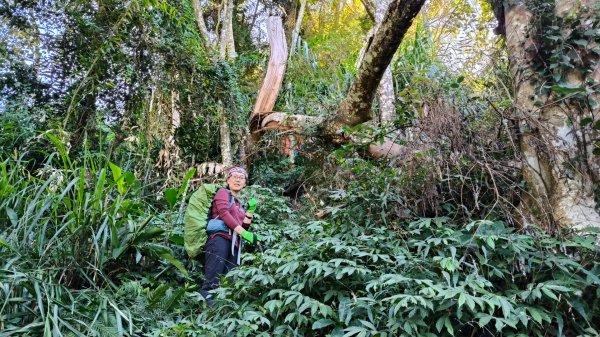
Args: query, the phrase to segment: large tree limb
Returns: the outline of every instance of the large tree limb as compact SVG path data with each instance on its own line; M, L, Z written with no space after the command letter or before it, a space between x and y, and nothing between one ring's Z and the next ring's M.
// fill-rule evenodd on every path
M271 55L267 72L250 119L252 133L257 137L262 131L278 129L282 130L299 129L309 126L316 126L324 124L324 135L335 141L351 141L349 137L336 137L338 130L345 126L353 126L371 120L371 106L377 88L403 37L424 4L424 0L392 0L386 13L359 67L358 74L349 91L348 95L341 105L333 119L326 121L320 118L271 112L280 89L287 57L287 51L281 18L276 16L269 18L269 37L271 48ZM386 139L383 144L371 145L369 150L375 157L390 156L396 156L402 153L402 148L390 139Z
M309 126L315 126L324 122L324 118L320 117L309 116L303 115L296 115L288 114L280 112L272 112L261 120L261 129L258 130L258 132L277 129L282 130L294 130Z
M351 86L347 96L338 109L336 115L325 125L325 134L337 142L344 141L337 134L342 127L348 126L352 127L372 119L371 110L372 103L378 86L385 71L389 65L403 37L424 4L425 0L396 0L391 2L378 30L375 35L373 41L366 52L355 79Z

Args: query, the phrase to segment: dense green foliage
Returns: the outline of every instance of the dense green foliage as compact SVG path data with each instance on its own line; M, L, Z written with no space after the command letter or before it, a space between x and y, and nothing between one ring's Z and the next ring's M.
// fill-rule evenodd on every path
M238 59L222 60L200 38L191 1L173 2L158 0L108 1L52 0L0 3L0 259L0 336L9 336L521 336L600 336L600 233L591 229L550 233L530 224L521 227L516 206L525 190L519 168L516 124L505 116L512 106L506 51L491 42L489 63L482 67L482 53L451 65L441 51L443 39L467 32L480 38L472 49L486 47L490 9L476 1L432 2L428 17L419 17L392 62L397 117L394 125L383 128L374 123L349 129L360 141L337 147L324 143L317 130L302 130L293 162L281 149L289 133L265 133L251 155L251 182L240 199L258 198L258 209L251 229L265 238L264 251L248 247L242 265L223 279L212 309L201 299L202 259L190 259L184 250L183 217L190 195L202 182L223 183L213 176L201 177L196 164L219 159L219 118L226 113L235 153L247 131L247 114L258 89L267 53L254 25L267 10L250 1L237 1L233 23ZM330 116L344 97L356 72L355 61L371 23L360 1L310 1L299 50L289 57L284 83L274 110L314 116ZM591 55L598 30L562 37L558 29L571 21L556 19L544 0L534 2L544 11L539 20L555 20L558 28L544 33L544 59L557 66L544 73L549 90L583 100L588 94L563 86L561 74L570 65L557 62L576 45ZM365 147L392 134L410 153L400 161L365 157ZM204 16L209 30L218 31L220 3L207 1ZM279 1L291 18L298 5L291 1ZM463 28L475 15L479 29ZM179 112L180 128L171 124ZM598 127L582 120L582 128ZM448 43L446 49L462 47Z
M1 323L8 335L52 333L95 335L150 334L211 336L238 335L420 336L465 334L558 336L576 334L594 336L598 330L600 291L597 233L580 233L567 239L554 238L533 227L518 231L499 221L484 220L465 223L447 216L417 219L403 216L402 176L398 172L356 159L347 161L343 168L346 184L328 192L326 201L330 215L322 221L296 215L281 198L262 188L249 188L246 195L258 196L260 206L255 230L265 234L268 250L246 256L245 265L232 272L218 292L216 307L210 311L200 300L195 281L201 278L197 263L186 259L182 246L179 207L188 183L178 190L172 204L166 198L160 211L138 196L142 187L133 175L99 158L90 157L79 163L55 153L47 164L59 166L62 160L74 169L54 168L48 177L27 179L25 168L14 158L2 162L2 204L4 224L1 250L5 259L1 270L3 311Z

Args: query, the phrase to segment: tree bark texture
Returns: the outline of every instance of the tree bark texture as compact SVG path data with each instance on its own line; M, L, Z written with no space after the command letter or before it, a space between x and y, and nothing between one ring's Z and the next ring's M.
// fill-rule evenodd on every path
M559 226L578 228L589 226L600 226L600 215L594 199L594 187L599 182L600 168L600 156L592 154L593 139L599 139L598 131L581 126L584 119L591 119L594 123L598 122L598 107L584 106L564 97L558 97L555 92L542 90L545 81L536 69L540 60L535 33L543 33L545 27L539 27L540 32L534 32L533 21L536 15L527 6L525 1L514 1L504 8L506 39L509 54L510 70L513 75L515 99L514 103L515 117L519 122L521 132L520 145L523 157L523 179L527 182L528 192L524 197L521 207L525 223L542 223L552 232ZM563 71L562 76L569 87L586 87L590 89L600 81L600 71L597 60L590 70L574 69ZM557 0L555 4L554 13L558 17L574 11L580 15L580 24L584 25L593 19L595 2L587 0L579 3ZM563 35L568 36L570 27L561 27ZM597 92L590 94L590 98L599 99Z
M228 58L230 59L234 59L238 56L237 55L235 48L233 29L234 8L234 1L232 0L228 0L228 19L226 23L228 26L227 44L227 48Z
M203 15L203 10L199 0L192 0L194 9L195 19L196 23L201 34L208 46L212 47L214 46L214 42L211 35L208 30L205 23Z
M267 26L269 35L270 51L270 56L267 71L260 90L257 97L253 111L250 116L251 126L251 131L256 131L261 125L261 119L268 115L272 112L279 93L281 88L286 67L288 53L283 26L282 17L278 15L273 15L268 18Z
M233 59L237 57L235 50L234 40L233 35L233 11L234 7L233 0L223 0L223 17L221 29L219 49L221 58L224 59L228 58Z
M391 68L391 66L388 66L385 71L377 89L377 99L379 103L380 119L381 125L387 125L393 123L396 117L394 101L395 103L395 97L393 83L393 78ZM389 5L390 0L379 0L376 5L375 19L377 30L381 23Z
M290 48L290 54L294 54L294 53L298 46L297 47L300 31L301 25L302 23L306 5L307 1L308 0L301 0L301 3L296 22L295 23L294 29L292 33L292 36Z
M338 109L334 118L329 121L325 127L325 133L335 141L344 141L336 136L341 128L345 126L354 126L372 119L371 110L372 102L375 96L375 92L403 37L424 4L424 0L396 0L391 1L387 11L375 35L371 44L367 50L359 68L358 73L350 88L349 93Z
M219 116L220 141L221 156L223 167L227 168L231 166L233 162L232 148L231 145L230 131L227 118L225 112L225 110L222 106Z

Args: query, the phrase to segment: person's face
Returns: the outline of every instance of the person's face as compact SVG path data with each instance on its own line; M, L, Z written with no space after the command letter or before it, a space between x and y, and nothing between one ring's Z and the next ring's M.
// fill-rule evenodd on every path
M238 192L243 188L246 186L246 179L245 175L238 173L234 173L227 179L227 183L229 187L230 190L234 192Z

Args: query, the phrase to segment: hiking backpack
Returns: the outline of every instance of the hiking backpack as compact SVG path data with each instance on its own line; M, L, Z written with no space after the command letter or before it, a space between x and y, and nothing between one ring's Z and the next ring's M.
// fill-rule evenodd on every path
M207 234L206 229L209 218L213 199L216 192L221 186L214 184L204 184L195 192L194 192L190 198L184 217L184 245L187 252L190 257L195 257L202 252L203 247L207 240Z
M208 237L207 230L207 226L211 216L212 203L215 195L221 186L214 184L202 184L200 188L191 195L184 217L184 246L189 256L193 258L201 253ZM230 191L229 207L232 207L234 200L233 196Z

